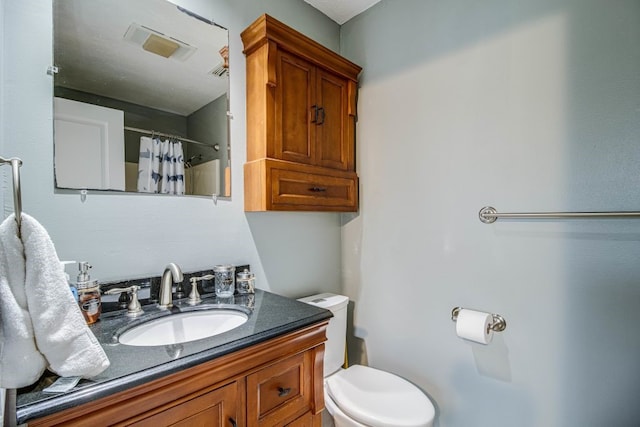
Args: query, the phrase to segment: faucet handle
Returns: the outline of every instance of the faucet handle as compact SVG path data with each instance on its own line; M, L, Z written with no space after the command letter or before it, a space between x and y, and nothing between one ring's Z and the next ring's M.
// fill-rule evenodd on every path
M196 277L192 277L191 279L190 277L191 287L191 291L189 295L189 297L188 304L193 305L197 304L197 303L201 302L201 299L197 288L197 284L198 278Z
M144 312L139 302L137 293L141 286L133 285L125 288L113 288L103 293L108 295L120 293L125 292L129 293L130 297L130 301L127 307L127 311L126 316L131 317L136 317L140 315Z
M204 276L194 277L190 277L191 287L191 291L189 295L189 300L187 304L194 305L202 301L201 300L197 287L197 283L198 281L214 279L214 275L209 274Z

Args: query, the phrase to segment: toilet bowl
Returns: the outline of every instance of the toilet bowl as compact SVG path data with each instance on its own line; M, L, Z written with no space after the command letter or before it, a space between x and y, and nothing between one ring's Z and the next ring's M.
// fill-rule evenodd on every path
M432 427L435 411L433 404L423 392L408 381L394 374L366 366L356 365L343 369L346 337L346 313L348 298L344 296L325 293L300 299L300 301L331 310L334 317L330 319L327 331L327 341L325 345L324 367L325 371L324 388L324 397L326 409L332 417L336 427Z

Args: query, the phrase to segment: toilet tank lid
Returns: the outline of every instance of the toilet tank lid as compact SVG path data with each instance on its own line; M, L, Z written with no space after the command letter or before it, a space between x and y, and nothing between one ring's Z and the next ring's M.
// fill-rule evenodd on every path
M336 311L346 306L349 300L347 296L340 295L329 293L322 293L298 299L303 302L323 308L333 311Z

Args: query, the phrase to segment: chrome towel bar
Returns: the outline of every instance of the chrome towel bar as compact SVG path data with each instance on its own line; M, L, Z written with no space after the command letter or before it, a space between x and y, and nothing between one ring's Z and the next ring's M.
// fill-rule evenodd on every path
M640 217L640 212L635 211L603 212L549 212L527 213L500 213L494 208L490 206L485 206L479 212L479 218L482 223L489 224L495 222L498 218L529 219L573 218L586 219L593 218L635 218Z
M21 229L21 221L22 205L21 198L20 175L19 169L22 164L22 160L18 158L14 158L6 159L0 156L0 166L6 164L10 164L12 168L14 202L15 218L18 229L18 234L20 237ZM16 426L16 411L17 389L7 389L5 393L5 397L3 413L3 426L12 427Z
M20 168L22 164L22 160L18 158L14 158L6 159L0 156L0 165L10 164L12 168L13 178L13 189L14 201L15 219L17 223L18 227L18 231L20 234L21 224L22 203L21 198L20 173L19 167Z

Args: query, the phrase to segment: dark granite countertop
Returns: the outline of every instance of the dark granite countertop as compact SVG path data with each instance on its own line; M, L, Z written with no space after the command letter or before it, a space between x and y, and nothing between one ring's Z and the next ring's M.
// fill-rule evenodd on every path
M111 363L110 367L98 376L88 380L83 380L69 392L57 394L46 394L41 391L57 378L54 374L45 374L36 385L18 391L17 402L17 418L18 424L107 396L202 363L255 344L330 318L330 311L257 289L255 294L219 299L212 295L203 295L201 306L212 306L243 311L249 315L247 322L236 328L212 337L180 344L146 347L127 346L118 343L116 334L133 323L168 314L152 306L144 306L145 313L139 318L127 318L122 311L103 313L100 320L90 327L105 351ZM192 309L185 300L174 301L173 313Z

